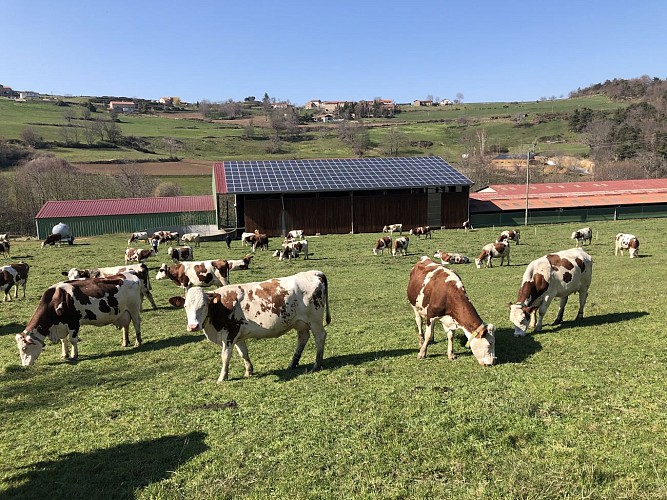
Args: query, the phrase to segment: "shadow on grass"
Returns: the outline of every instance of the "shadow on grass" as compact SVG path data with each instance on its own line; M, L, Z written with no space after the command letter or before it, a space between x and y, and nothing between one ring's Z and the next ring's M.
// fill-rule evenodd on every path
M560 326L555 324L554 328L558 329L568 327L598 325L603 325L629 321L649 315L649 313L645 311L633 311L627 312L624 312L611 313L587 317L585 316L581 321L564 321Z
M2 498L135 498L136 490L169 478L177 468L208 449L205 440L206 435L200 431L183 435L167 436L156 439L119 445L86 453L76 452L66 454L55 460L38 462L21 468L19 472L5 480L7 487Z
M15 334L23 331L25 325L18 324L18 323L13 322L4 325L0 327L0 336L11 334L15 335Z
M138 354L139 356L143 352L149 352L199 342L206 338L202 335L182 335L154 341L145 341L139 348L129 347L109 352L87 355L81 353L81 342L78 363L90 361L103 358L124 356Z
M415 355L418 349L393 349L395 350L377 351L336 356L329 358L325 357L323 363L323 370L338 368L345 366L357 366L383 358L388 358L399 357L407 355ZM312 364L306 363L302 361L298 368L292 369L278 369L260 373L255 373L253 377L277 376L281 381L286 382L312 371Z

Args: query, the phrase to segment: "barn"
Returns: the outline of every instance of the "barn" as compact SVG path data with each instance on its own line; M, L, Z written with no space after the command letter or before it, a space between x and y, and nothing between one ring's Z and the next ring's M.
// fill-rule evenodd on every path
M633 180L570 182L564 183L538 183L529 185L528 202L528 224L541 224L660 217L667 217L667 179L639 179ZM504 226L523 225L525 220L526 198L526 184L504 184L492 185L470 195L470 220L474 227Z
M129 233L137 231L152 231L161 229L182 231L193 226L212 226L216 224L214 202L212 195L188 196L85 200L47 201L42 207L35 217L38 238L43 239L50 234L53 226L61 222L70 226L72 235L79 237L118 233Z
M449 228L459 227L468 217L468 199L472 181L460 173L439 156L421 157L367 158L302 160L230 161L215 163L213 168L216 214L219 227L237 227L239 231L252 231L256 229L271 236L285 235L288 230L295 228L303 229L306 234L335 234L379 232L385 224L401 223L406 227L426 225Z

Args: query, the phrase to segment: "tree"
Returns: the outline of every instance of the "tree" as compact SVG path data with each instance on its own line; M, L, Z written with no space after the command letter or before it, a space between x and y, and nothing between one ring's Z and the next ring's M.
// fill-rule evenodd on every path
M28 126L22 130L21 135L22 140L28 145L36 149L42 147L44 143L43 137L32 127Z
M252 120L249 120L247 124L245 126L243 130L243 134L244 138L248 139L252 139L255 135L255 129L254 124Z
M199 111L202 116L202 117L207 118L211 111L211 105L210 101L206 100L202 100L199 104Z
M459 91L456 95L455 101L453 101L457 104L461 104L463 102L464 98L464 94L460 92Z
M103 124L104 130L107 136L108 141L114 144L118 144L123 136L121 129L115 121L104 121Z
M118 189L120 193L119 197L128 198L134 198L149 197L154 191L156 187L156 181L151 178L140 173L135 163L129 163L126 165L122 166L114 177Z
M400 130L396 127L391 127L388 131L383 141L383 146L385 153L391 156L395 156L399 153L399 149L404 145L406 141L405 134Z
M183 148L183 142L173 137L164 137L163 141L168 149L170 158L176 158L175 153Z
M63 113L63 117L67 123L67 126L70 127L72 126L72 120L77 117L74 109L68 107Z
M181 192L181 187L177 184L170 181L165 181L167 182L162 182L156 186L154 192L154 196L159 197L169 197L180 196Z

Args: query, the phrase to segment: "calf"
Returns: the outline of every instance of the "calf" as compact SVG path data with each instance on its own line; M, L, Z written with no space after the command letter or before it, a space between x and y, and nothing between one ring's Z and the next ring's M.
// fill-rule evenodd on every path
M255 233L243 232L241 236L241 240L242 246L253 246L256 240L256 236Z
M143 263L129 265L109 267L85 269L81 269L73 268L66 272L62 271L62 275L67 276L68 280L96 278L103 278L125 273L133 273L140 279L141 285L142 303L145 296L151 304L153 309L158 309L151 292L152 289L147 266Z
M146 241L146 243L148 243L150 238L149 237L148 233L144 231L140 232L133 232L128 240L127 244L128 246L133 243L137 241Z
M290 230L287 235L287 238L294 240L296 239L300 239L302 238L304 233L303 230L299 229L300 230Z
M445 329L448 340L447 354L450 360L455 359L452 342L454 331L460 328L468 339L466 346L470 346L475 357L480 365L487 366L495 364L495 327L491 324L485 324L468 298L463 284L460 278L454 271L434 262L424 255L411 270L407 292L408 299L413 309L418 330L420 351L417 358L422 359L427 355L427 348L434 335L434 325L439 319ZM422 327L424 321L426 325L426 335L424 335Z
M497 241L498 242L505 242L514 241L518 246L520 238L520 230L506 230L502 231Z
M49 234L41 244L41 248L44 248L46 246L53 246L57 244L59 245L61 244L62 236L61 234L51 234L50 236Z
M277 338L293 329L297 330L297 346L289 366L290 370L297 367L306 344L312 331L317 349L313 370L319 370L322 364L326 333L322 321L331 322L328 295L328 284L326 276L320 271L311 270L291 276L259 282L225 286L207 293L200 288L189 289L185 298L172 297L169 302L176 307L186 306L187 330L191 332L203 330L208 340L222 347L222 369L217 382L228 380L228 370L233 348L237 350L245 362L245 377L252 376L253 370L245 339Z
M169 247L168 252L168 256L175 262L185 261L189 261L193 260L193 249L189 246L182 247Z
M279 256L279 260L283 260L285 258L289 259L298 257L300 253L304 253L304 260L308 259L308 240L301 240L299 241L293 241L283 244L281 253Z
M177 285L181 287L186 291L193 286L219 286L228 284L229 264L225 259L214 260L198 261L194 262L190 261L169 265L163 263L156 275L156 280L170 279Z
M409 234L411 235L415 235L420 239L422 235L426 238L431 238L432 240L432 235L430 226L422 226L410 229Z
M18 294L19 286L21 285L23 289L23 298L25 298L25 293L29 270L29 265L23 262L19 262L19 263L6 265L0 267L0 290L5 293L4 301L11 301L11 295L12 287L15 287L15 298L18 298Z
M442 264L468 264L470 261L468 257L462 254L458 253L448 253L441 250L437 250L433 257L441 259Z
M393 237L393 232L399 232L400 235L402 235L402 224L392 224L388 225L383 226L383 233L387 232L391 234Z
M265 234L261 234L256 230L255 239L252 247L252 251L255 252L258 247L261 250L268 250L269 244L269 237Z
M200 234L198 233L186 233L181 237L181 241L185 243L187 242L192 243L194 243L194 247L199 247L200 245Z
M71 342L71 359L78 359L78 335L81 325L103 326L112 324L122 330L122 347L129 346L129 327L130 321L134 326L136 337L135 347L142 344L140 325L141 285L137 275L127 273L106 278L98 278L68 281L55 284L47 289L42 296L36 310L23 332L15 336L21 360L23 366L33 365L43 349L47 337L53 342L61 340L62 346L62 358L70 359L69 347Z
M387 236L383 236L377 240L375 247L373 249L373 254L376 255L383 254L385 249L389 252L392 248L392 241L391 237Z
M481 268L484 263L486 267L492 267L492 258L500 258L500 266L502 266L506 257L508 267L510 264L510 245L506 242L496 242L494 243L490 243L484 246L480 254L475 261L477 269Z
M580 248L574 248L567 250L546 255L531 262L524 273L522 283L516 303L510 305L510 319L515 327L514 336L525 336L527 328L532 328L536 331L541 330L543 318L552 300L556 297L560 297L560 307L554 324L561 323L569 295L579 292L579 310L577 316L577 321L583 317L583 312L592 278L592 260L590 255Z
M394 256L398 254L402 253L403 256L407 255L407 252L409 244L409 237L400 237L395 239L393 243L392 254Z
M469 220L467 220L463 222L462 227L466 233L468 230L472 230L474 229Z
M590 246L592 239L592 231L590 227L586 227L573 232L570 238L576 240L576 245L577 247L580 243L582 247L587 240Z
M229 269L230 271L243 270L248 270L250 262L253 257L254 256L249 254L241 259L235 260L228 260Z
M0 240L0 251L3 255L6 258L10 258L10 242L7 240Z
M634 235L625 233L617 233L615 240L615 255L618 255L619 251L623 257L623 250L628 250L630 258L638 257L639 245L639 241Z
M155 248L147 249L128 248L125 252L125 266L128 262L135 261L141 263L149 258L157 254Z

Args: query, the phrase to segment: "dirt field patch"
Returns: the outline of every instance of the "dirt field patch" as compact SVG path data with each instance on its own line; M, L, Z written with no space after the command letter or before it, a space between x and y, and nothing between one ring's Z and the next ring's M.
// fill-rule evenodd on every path
M144 175L165 176L196 176L211 175L214 162L209 160L202 160L185 159L175 162L155 162L139 163L133 164L132 168ZM101 164L79 163L75 166L86 173L109 174L113 174L118 172L126 164Z

